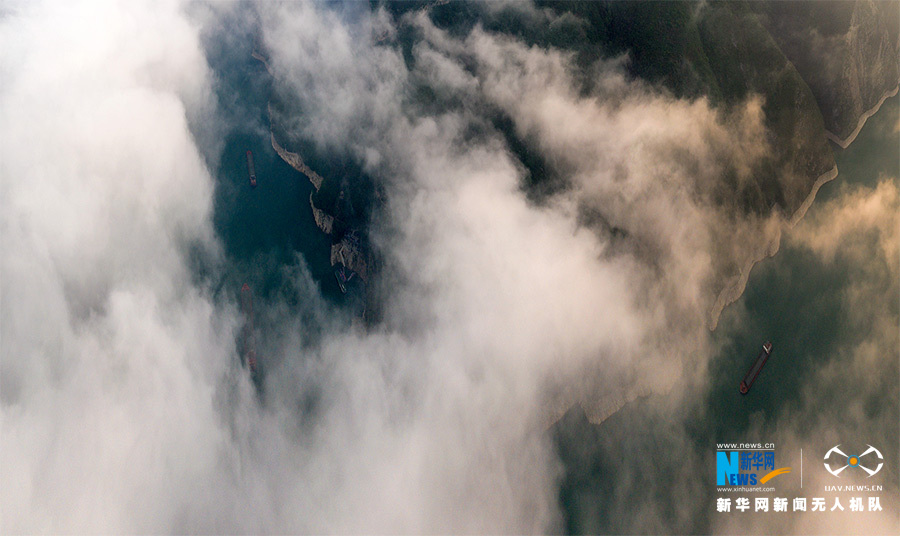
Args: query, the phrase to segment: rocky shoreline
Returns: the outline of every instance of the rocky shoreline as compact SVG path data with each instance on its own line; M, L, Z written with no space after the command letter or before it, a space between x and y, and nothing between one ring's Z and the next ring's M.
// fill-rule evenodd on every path
M782 232L793 228L802 220L815 200L818 192L823 185L837 178L839 174L836 164L832 169L819 176L814 183L809 194L788 220L782 219L778 222L779 228L773 239L762 246L742 268L739 275L718 294L709 316L709 330L714 332L724 308L737 301L744 293L753 267L758 263L776 254L780 247ZM600 424L628 403L653 393L652 388L633 386L628 391L612 398L612 400L602 398L593 401L587 400L578 400L576 395L569 393L558 398L548 406L548 410L542 420L546 428L552 427L574 404L579 404L589 422L596 425ZM876 106L862 114L858 122L858 127L845 142L838 142L831 133L826 131L827 137L845 149L855 140L867 120L877 113L885 101L898 94L898 87L883 96Z
M318 174L306 165L302 158L299 154L288 151L278 143L274 133L270 133L272 146L275 151L285 162L308 178L318 193L324 179Z
M364 283L368 283L369 271L369 261L367 251L363 244L358 231L350 230L341 234L339 241L332 243L330 257L332 267L341 265L356 274ZM299 154L289 151L279 144L273 132L270 133L272 147L282 160L309 179L317 193L321 188L324 178L309 167ZM338 238L335 234L335 227L336 216L329 213L315 205L313 193L310 194L310 205L315 222L320 230L333 238Z
M789 221L780 220L779 228L771 240L761 246L741 269L738 275L720 291L709 314L709 330L714 332L724 308L738 300L744 292L751 272L754 266L767 258L772 257L777 253L780 247L781 232L793 228L804 216L814 201L818 191L823 185L839 176L836 164L832 169L818 177L813 185L809 194L792 216Z
M364 284L369 282L371 260L368 249L360 238L360 231L351 229L342 229L340 236L336 234L339 226L335 225L339 215L331 214L322 208L316 206L314 195L319 192L325 179L307 165L299 154L288 150L280 144L271 128L272 106L270 101L267 108L270 125L270 139L272 148L281 159L308 179L314 188L314 192L310 194L309 203L317 227L324 233L333 239L330 255L331 265L337 269L341 267L353 272L345 277L348 281L354 272ZM271 76L273 74L266 57L254 49L250 56L262 63ZM345 270L341 270L340 275L336 272L342 292L347 291L340 276L345 276Z
M832 132L826 130L826 137L831 141L839 145L842 149L846 149L856 138L869 118L873 116L881 107L886 100L898 94L898 90L900 90L900 84L893 89L884 93L875 106L862 114L857 123L856 127L846 139L842 140Z
M789 221L784 221L779 231L771 241L751 258L732 282L719 292L709 316L709 331L715 331L719 318L724 308L738 300L744 291L753 267L758 263L769 257L773 256L778 252L780 245L781 232L793 228L804 216L813 203L820 188L838 176L838 169L836 165L834 168L819 176L813 185L809 194L792 216ZM868 120L878 112L886 100L897 95L900 85L883 94L876 105L862 114L857 122L857 126L848 138L842 140L829 131L825 131L826 137L843 149L847 149L856 138Z

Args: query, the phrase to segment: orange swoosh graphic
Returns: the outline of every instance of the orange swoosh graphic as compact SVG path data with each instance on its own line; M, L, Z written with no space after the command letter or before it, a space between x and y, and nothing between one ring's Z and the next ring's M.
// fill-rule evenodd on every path
M782 474L789 473L792 469L789 467L785 467L776 469L762 477L759 481L760 484L764 484L769 480L773 478Z

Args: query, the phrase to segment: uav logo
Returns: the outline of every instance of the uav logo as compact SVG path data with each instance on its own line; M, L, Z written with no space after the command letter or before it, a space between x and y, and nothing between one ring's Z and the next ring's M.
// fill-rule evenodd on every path
M839 449L840 445L836 445L829 450L824 457L826 470L838 478L840 473L849 467L860 468L869 474L868 478L874 475L880 471L883 465L883 457L881 452L871 445L867 445L868 449L860 455L847 455ZM874 452L877 457L877 466L874 470L870 469L862 464L862 458ZM843 463L837 470L832 469L832 464L838 466ZM830 458L832 463L828 463Z

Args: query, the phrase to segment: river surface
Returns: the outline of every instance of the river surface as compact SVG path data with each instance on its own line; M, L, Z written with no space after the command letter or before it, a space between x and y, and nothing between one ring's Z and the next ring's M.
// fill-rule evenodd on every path
M304 265L327 299L339 303L344 299L339 290L330 261L331 238L321 232L315 224L309 204L309 198L313 188L309 180L282 160L271 147L269 121L266 112L270 90L270 77L262 63L252 58L251 38L241 41L232 41L230 45L216 51L209 51L209 61L218 80L217 89L219 112L229 125L216 169L215 178L214 224L224 248L226 269L223 284L232 289L235 297L244 281L250 284L257 302L273 299L281 293L293 271L285 267ZM252 150L257 178L257 188L250 187L246 153Z
M779 253L754 267L742 298L724 310L712 339L717 353L710 358L708 375L697 405L681 414L653 411L667 404L666 397L649 397L630 404L599 426L590 424L578 408L569 412L555 429L558 449L564 465L560 496L567 533L608 533L655 532L704 533L713 532L715 451L716 442L771 441L778 445L778 436L759 437L758 430L774 430L784 418L802 406L801 387L812 381L818 369L830 362L840 365L849 359L842 351L868 336L849 327L843 297L849 283L846 266L825 263L804 248L794 247L784 236ZM822 186L806 217L814 217L823 204L838 197L846 187L874 188L883 177L900 178L900 136L897 125L900 109L897 96L888 99L846 150L832 144L839 172L836 179ZM774 342L773 353L747 396L740 396L738 386L766 340ZM832 406L846 403L838 392L822 392L821 410L825 415ZM776 450L776 466L798 465L797 453ZM897 385L891 393L884 393L877 403L896 404ZM877 370L870 373L898 378L898 366L891 370ZM820 455L803 455L807 463L818 462ZM896 446L896 428L886 433ZM646 524L636 523L636 516L647 516ZM878 407L866 408L877 414Z

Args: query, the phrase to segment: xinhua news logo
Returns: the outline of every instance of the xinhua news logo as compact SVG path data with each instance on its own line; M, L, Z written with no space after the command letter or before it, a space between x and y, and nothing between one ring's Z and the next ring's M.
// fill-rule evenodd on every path
M841 450L840 444L831 448L826 454L824 458L824 465L826 470L834 476L839 477L844 470L850 468L863 470L868 474L867 478L870 478L880 471L884 464L882 453L877 449L871 445L866 445L868 448L860 454L847 454ZM865 459L864 458L872 454L876 455ZM874 466L874 469L869 467Z
M775 452L774 445L768 444L766 449L761 446L753 448L741 448L745 445L731 445L717 450L716 463L716 486L756 486L764 484L776 476L791 472L791 467L775 468Z

